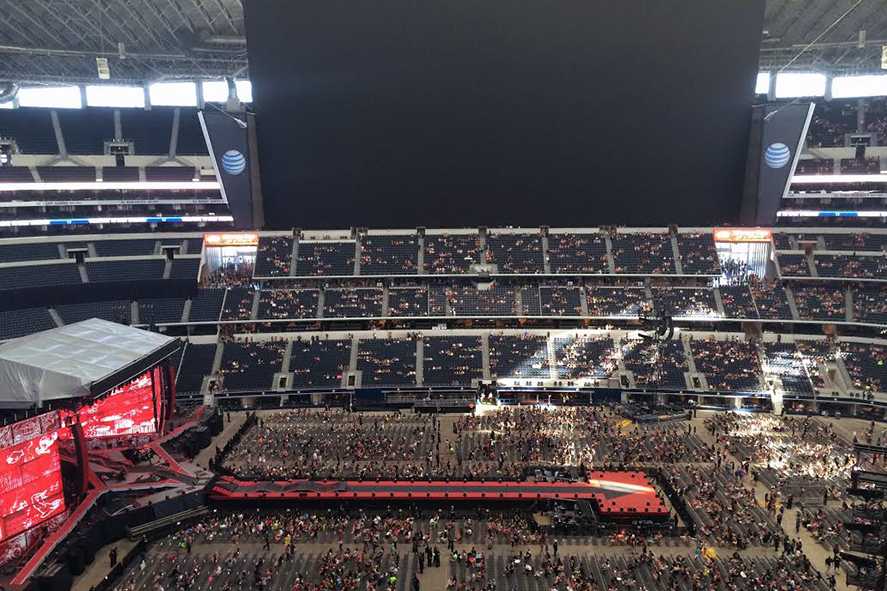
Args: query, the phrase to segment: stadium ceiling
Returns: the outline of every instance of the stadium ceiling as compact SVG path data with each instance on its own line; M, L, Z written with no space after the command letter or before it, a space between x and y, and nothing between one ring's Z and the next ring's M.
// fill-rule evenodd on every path
M870 73L881 72L881 59L882 46L887 45L887 0L767 0L765 21L762 39L760 64L762 70L779 70L786 67L793 70L811 70L827 73Z
M88 83L98 81L96 57L108 58L112 82L141 83L158 80L188 78L248 77L242 0L0 0L0 80L37 83L52 82ZM768 0L761 49L762 70L792 69L839 73L880 71L881 45L887 45L887 0ZM829 31L829 27L853 6L853 10Z
M248 77L242 0L0 0L0 80L15 82L57 82L86 83L99 81L96 57L107 57L110 67L110 82L143 83L149 81L184 78Z

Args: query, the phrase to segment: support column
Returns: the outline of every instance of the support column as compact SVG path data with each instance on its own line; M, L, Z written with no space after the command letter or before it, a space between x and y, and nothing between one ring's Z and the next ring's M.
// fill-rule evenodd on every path
M320 319L324 317L325 293L325 289L319 289L318 301L318 305L316 317Z
M793 320L799 320L800 318L795 301L794 297L793 292L790 287L786 286L785 285L784 289L788 303L792 316Z
M353 372L357 372L358 358L358 346L359 340L357 336L353 336L352 339L349 364L349 371Z
M250 316L250 320L256 320L258 317L261 290L257 289L254 293Z
M676 235L672 234L670 237L672 251L675 263L675 270L678 275L682 275L684 274L682 261L680 253Z
M549 238L547 233L542 235L543 266L544 274L551 274L551 269L549 257L548 253L549 247Z
M416 361L415 365L416 369L416 386L424 386L424 339L420 336L416 341Z
M847 287L845 289L845 320L848 322L853 322L855 315L853 293L851 288Z
M417 270L417 275L424 275L426 272L424 266L424 262L425 244L424 235L419 235L418 238Z
M721 294L718 288L713 288L713 293L717 311L720 316L725 318L726 314Z
M356 276L360 275L360 261L362 253L362 244L360 236L356 236L355 243L355 257L354 264L353 275Z
M608 268L610 274L616 274L615 262L614 258L613 253L612 241L609 235L605 235L605 240L607 255L606 253Z
M385 284L382 289L383 289L382 304L382 317L389 317L389 287Z
M482 362L482 374L484 380L491 380L489 345L489 333L485 333L481 336Z
M296 276L296 270L298 258L299 246L299 237L294 235L293 241L293 245L291 253L291 263L290 267L289 276Z

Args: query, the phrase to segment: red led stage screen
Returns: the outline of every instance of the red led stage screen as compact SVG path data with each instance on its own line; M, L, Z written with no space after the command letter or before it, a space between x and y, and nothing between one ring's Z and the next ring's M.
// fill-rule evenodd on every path
M79 411L79 419L86 439L106 438L130 435L155 433L157 429L156 421L157 411L155 406L154 381L151 371L147 371L127 384L114 389L108 396L91 405L83 406Z
M41 434L37 431L31 439L0 449L0 542L30 529L63 512L65 508L62 486L57 430ZM33 425L28 425L18 431L23 432L30 429ZM16 433L16 423L11 430Z

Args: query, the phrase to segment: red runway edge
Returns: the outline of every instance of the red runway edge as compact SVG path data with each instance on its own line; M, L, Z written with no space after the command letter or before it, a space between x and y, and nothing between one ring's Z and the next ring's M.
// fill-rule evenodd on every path
M230 477L221 477L210 490L210 499L217 501L277 500L330 501L425 501L429 500L485 502L501 501L506 502L542 500L583 500L592 502L602 517L618 518L668 518L669 512L647 476L641 472L592 472L587 482L552 482L410 481L320 481L302 480L280 481L243 481Z

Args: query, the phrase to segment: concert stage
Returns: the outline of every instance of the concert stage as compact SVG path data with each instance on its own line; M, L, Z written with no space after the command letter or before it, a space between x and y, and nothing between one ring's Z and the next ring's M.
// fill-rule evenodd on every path
M281 481L243 481L230 477L221 477L212 488L208 496L214 501L349 501L424 502L428 501L473 502L590 501L601 518L616 520L650 519L660 520L669 518L669 511L646 475L641 472L593 472L587 482L408 481L319 481L303 480Z

